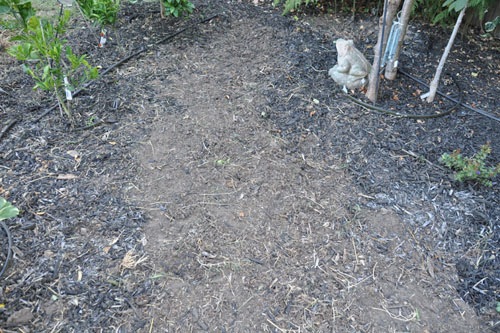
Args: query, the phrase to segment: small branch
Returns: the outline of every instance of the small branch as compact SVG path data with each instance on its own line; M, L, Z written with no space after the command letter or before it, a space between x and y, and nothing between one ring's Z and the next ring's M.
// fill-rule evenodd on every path
M12 255L12 237L8 227L3 221L0 221L0 226L4 231L6 235L8 242L6 259L2 268L0 271L0 277L3 275L7 268Z
M4 126L5 127L1 130L0 135L0 139L4 138L3 137L10 128L19 120L15 119L14 119L10 121Z

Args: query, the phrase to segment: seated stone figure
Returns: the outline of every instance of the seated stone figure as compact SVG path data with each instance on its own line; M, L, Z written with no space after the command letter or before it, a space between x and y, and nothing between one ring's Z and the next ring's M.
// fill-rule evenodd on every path
M336 65L329 70L329 74L337 84L344 87L344 89L354 89L364 87L368 82L368 76L371 69L371 65L361 52L355 47L352 40L337 39L336 43L336 47L338 55L338 61Z

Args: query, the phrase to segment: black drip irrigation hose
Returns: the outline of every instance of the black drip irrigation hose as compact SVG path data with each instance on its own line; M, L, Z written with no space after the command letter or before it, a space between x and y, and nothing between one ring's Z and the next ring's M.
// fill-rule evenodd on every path
M437 94L450 101L454 102L455 104L447 110L443 112L435 114L428 114L420 115L401 113L393 111L388 110L362 101L346 93L347 97L357 104L362 106L367 109L392 116L401 118L422 119L428 119L440 117L448 115L454 111L460 106L461 106L494 120L500 122L500 118L497 117L485 111L471 107L463 102L463 95L458 83L453 77L452 79L459 89L459 98L457 99L447 95L442 92L438 90ZM429 87L426 83L410 74L400 69L399 72L404 75L418 83L429 89Z
M4 231L8 240L7 254L6 259L1 270L0 271L0 277L3 275L7 268L12 255L12 237L10 232L5 222L1 221L0 222L0 226Z
M497 121L500 122L500 118L497 117L485 111L478 109L472 107L462 102L460 102L460 106L462 106L470 110L480 114L489 118ZM400 69L399 68L399 72L402 74L424 86L428 89L429 87L426 83L410 74ZM437 93L438 94L443 97L451 101L456 103L457 101L456 99L445 94L438 90Z
M441 117L451 114L454 111L462 104L463 95L458 84L454 78L453 81L459 89L459 99L451 99L455 104L453 105L445 111L439 113L427 114L420 115L416 114L401 113L399 112L393 111L364 102L346 93L346 96L350 99L355 103L364 107L365 108L381 113L400 118L421 119L429 119ZM440 92L438 92L441 96L448 97Z

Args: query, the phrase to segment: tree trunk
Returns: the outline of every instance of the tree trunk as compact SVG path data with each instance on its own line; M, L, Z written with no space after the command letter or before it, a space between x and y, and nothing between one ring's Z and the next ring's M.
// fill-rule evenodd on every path
M422 99L427 98L427 102L429 103L433 102L436 94L441 74L450 51L452 47L460 26L466 10L467 8L467 4L461 11L458 17L454 28L450 38L443 54L437 67L435 75L431 83L429 92L421 96Z
M400 4L402 0L386 0L384 7L384 11L385 15L382 16L379 21L379 29L378 40L376 45L374 49L374 59L369 77L369 81L367 90L366 95L368 99L374 103L376 102L378 93L379 78L379 74L381 59L384 53L386 44L391 26ZM383 28L384 22L385 18L385 29ZM385 7L386 3L389 6Z
M399 57L403 43L406 33L410 15L411 13L414 0L405 0L403 5L401 18L401 33L398 42L394 57L388 61L386 66L385 73L385 78L389 80L395 80L399 63Z

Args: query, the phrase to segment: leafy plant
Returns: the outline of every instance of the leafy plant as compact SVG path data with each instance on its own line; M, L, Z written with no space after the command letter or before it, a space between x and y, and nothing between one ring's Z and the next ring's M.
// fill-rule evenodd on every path
M9 14L13 16L20 25L26 29L29 18L35 15L35 11L31 5L31 1L25 0L0 0L0 14Z
M19 214L19 210L9 202L4 199L5 198L0 197L0 221L6 219L17 216Z
M76 0L77 3L81 11L85 17L92 21L97 22L101 25L115 24L120 6L120 0Z
M333 1L329 0L274 0L272 5L276 6L284 2L283 16L292 11L298 10L302 6L315 5L317 9L321 9L336 12L340 11L343 12L354 12L358 11L368 13L379 7L380 2L376 0L372 0L362 1L360 7L358 1L354 0L337 0Z
M307 5L312 3L316 3L319 1L317 0L285 0L284 8L283 13L284 15L288 13L293 10L296 10L299 6L303 5ZM282 2L281 0L274 0L273 4L276 6Z
M68 42L59 38L65 31L65 27L69 20L70 16L70 11L63 11L59 18L57 23L53 24L45 19L41 19L36 16L30 18L26 29L22 34L12 39L21 43L8 49L8 53L19 60L24 61L23 68L35 81L34 89L41 89L47 91L53 91L61 109L71 118L71 112L68 104L63 97L65 93L68 101L71 99L71 92L75 86L79 86L84 82L97 77L98 71L96 67L90 66L86 59L85 55L79 56L75 55L70 47L66 45Z
M489 5L495 0L447 0L443 2L432 0L416 0L416 8L418 7L417 12L425 18L434 24L449 25L453 24L458 14L465 6L477 13L480 21L482 21Z
M189 0L161 0L165 9L165 14L177 17L186 15L186 16L190 15L193 11L195 7L194 6Z
M470 180L473 181L477 181L486 186L492 186L492 180L496 175L500 173L500 163L495 167L487 167L485 161L487 157L491 152L491 148L488 142L487 144L481 146L480 151L472 157L463 157L459 149L454 150L451 154L446 153L441 156L440 161L449 168L456 170L455 179L458 181L462 182Z

